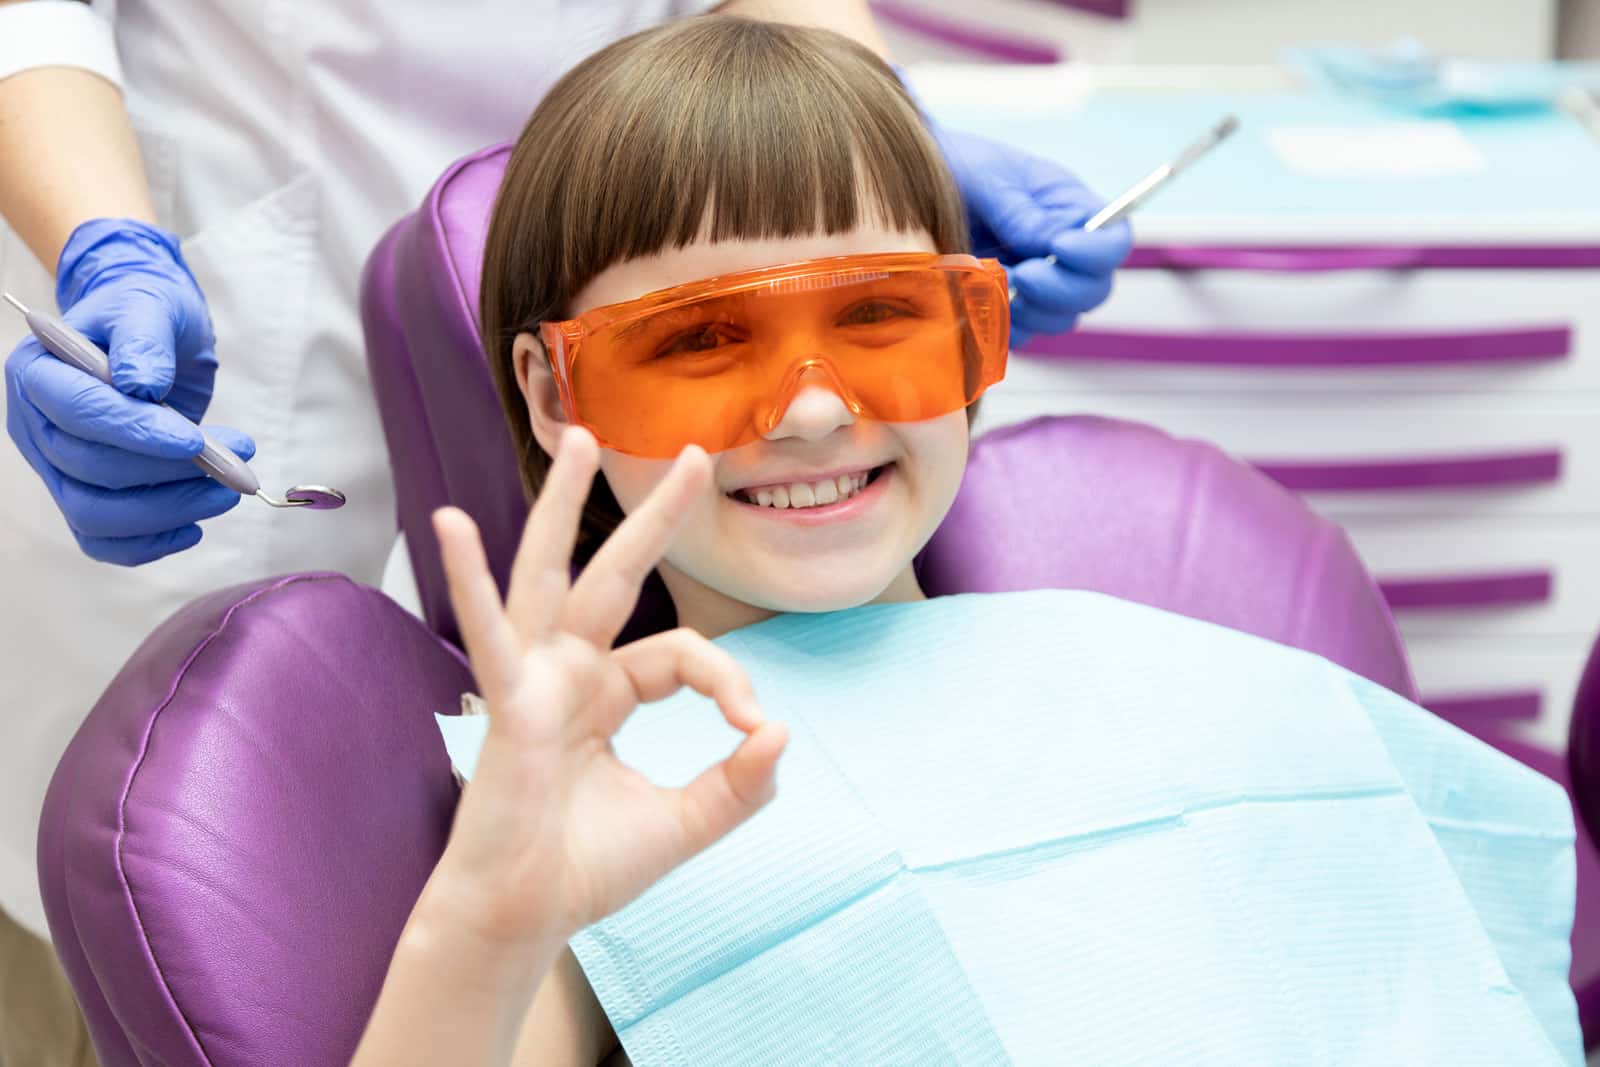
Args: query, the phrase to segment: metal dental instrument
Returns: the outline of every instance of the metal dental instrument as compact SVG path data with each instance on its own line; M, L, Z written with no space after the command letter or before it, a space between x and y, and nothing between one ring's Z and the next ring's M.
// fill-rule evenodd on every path
M1565 110L1583 124L1596 139L1600 139L1600 92L1590 92L1575 86L1566 91L1560 98L1558 102Z
M1083 225L1084 231L1094 231L1119 221L1153 193L1234 132L1239 126L1238 117L1228 114L1204 135L1189 145L1174 159L1158 167L1102 208ZM1058 257L1053 254L1044 257L1046 262L1055 266ZM1017 291L1013 285L1010 289L1010 299L1015 302Z
M343 506L347 498L337 490L318 485L291 486L282 500L275 499L264 490L251 470L238 456L204 432L205 446L193 460L206 474L243 495L257 497L275 508L305 508L313 510L331 510ZM9 293L2 293L3 298L22 313L29 327L45 349L64 362L108 384L113 384L108 356L87 337L55 315L29 309Z

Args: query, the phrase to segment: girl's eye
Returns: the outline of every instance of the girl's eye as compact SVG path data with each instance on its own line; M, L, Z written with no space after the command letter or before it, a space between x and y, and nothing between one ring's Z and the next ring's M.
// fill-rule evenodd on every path
M860 302L846 310L837 320L837 325L848 326L873 325L894 319L911 317L912 313L909 309L899 304L880 300L873 300Z
M686 330L674 336L657 349L655 356L659 358L688 355L702 355L737 342L741 339L725 326L714 324L708 324Z

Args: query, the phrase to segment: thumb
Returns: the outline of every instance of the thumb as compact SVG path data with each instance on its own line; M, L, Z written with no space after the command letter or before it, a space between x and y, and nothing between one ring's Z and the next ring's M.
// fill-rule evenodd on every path
M108 351L113 386L126 395L154 402L163 401L175 382L177 339L180 313L161 293L136 287L122 292L107 327Z

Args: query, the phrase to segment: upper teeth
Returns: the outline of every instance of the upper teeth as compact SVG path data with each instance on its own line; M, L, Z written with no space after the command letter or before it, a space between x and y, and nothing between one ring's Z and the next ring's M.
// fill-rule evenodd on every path
M742 500L765 507L784 508L804 508L831 504L854 495L862 489L869 477L866 471L813 482L799 482L741 490L738 494Z

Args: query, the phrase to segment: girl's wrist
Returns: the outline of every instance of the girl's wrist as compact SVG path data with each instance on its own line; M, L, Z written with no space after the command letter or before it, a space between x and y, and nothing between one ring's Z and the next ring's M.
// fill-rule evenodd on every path
M417 901L395 947L383 987L353 1062L358 1067L372 1065L509 1062L533 999L558 958L563 944L558 938L503 939L485 936L470 912L470 896L458 893L442 861Z
M451 975L451 985L491 1001L502 1001L515 1010L524 1009L560 954L561 943L517 943L486 940L477 930L459 921L451 911L419 903L402 933L395 952L396 961L404 957L437 975Z
M488 966L503 964L510 970L527 961L553 962L571 936L554 915L540 915L532 901L509 901L475 876L456 867L448 847L420 896L408 926L417 925L419 938L446 937L483 959Z

